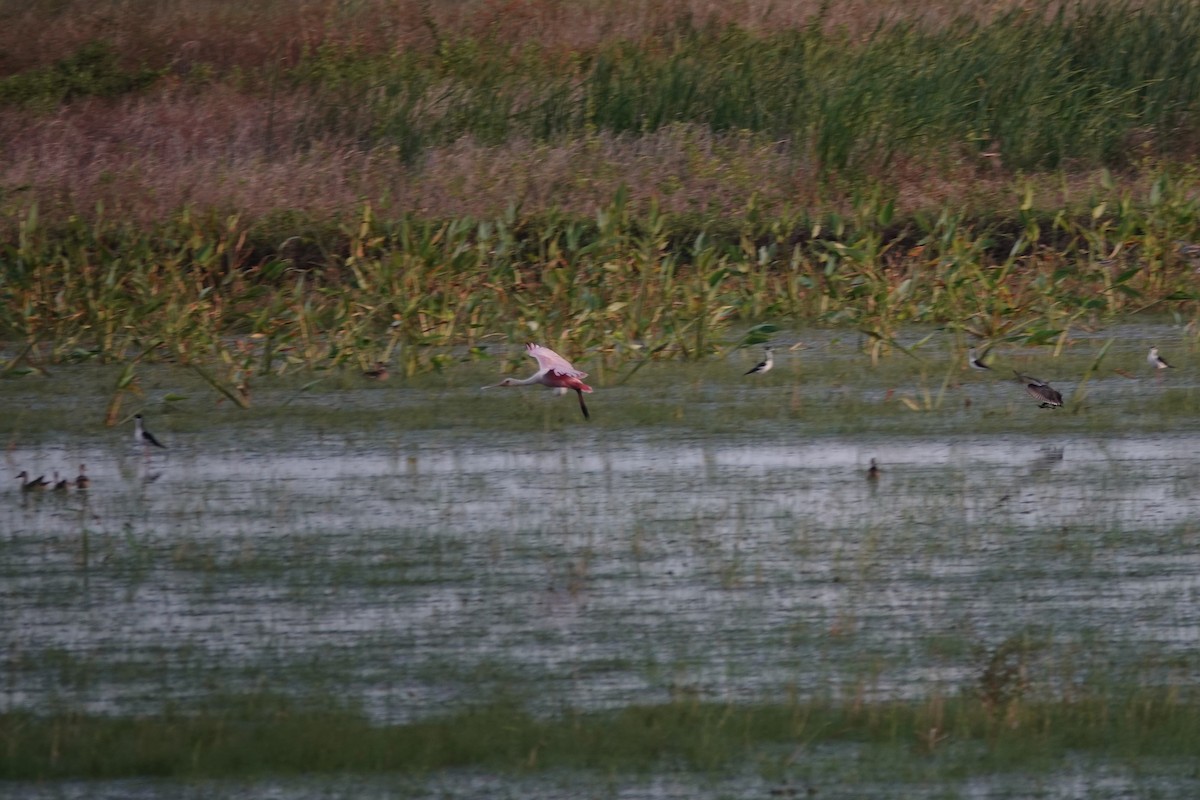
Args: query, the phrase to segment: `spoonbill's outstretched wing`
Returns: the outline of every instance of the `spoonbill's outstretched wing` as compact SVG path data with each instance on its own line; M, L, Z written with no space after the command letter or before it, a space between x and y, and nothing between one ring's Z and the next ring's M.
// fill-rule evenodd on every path
M582 378L587 377L587 373L576 369L564 358L552 350L540 345L531 343L526 345L528 354L536 359L541 370L555 373L569 377Z

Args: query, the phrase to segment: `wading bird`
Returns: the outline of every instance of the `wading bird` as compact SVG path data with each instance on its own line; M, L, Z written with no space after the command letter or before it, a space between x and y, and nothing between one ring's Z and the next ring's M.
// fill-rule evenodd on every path
M86 464L80 464L80 472L75 481L75 487L80 490L86 490L90 484L90 480L86 474Z
M565 394L568 389L576 391L582 413L585 419L589 419L590 415L583 397L583 393L592 393L592 388L581 381L588 373L575 369L567 360L548 348L530 342L526 347L527 353L538 361L539 370L529 378L522 380L507 378L497 384L484 387L483 389L516 386L524 386L538 384L554 389L557 394Z
M21 489L26 492L39 491L46 489L48 483L45 479L44 475L34 479L24 470L14 477L18 479L22 480Z
M977 355L976 348L970 348L968 352L968 364L972 369L982 371L989 371L993 370L985 362L990 348L985 348L982 354Z
M1017 377L1025 386L1026 391L1039 402L1039 408L1057 408L1062 407L1063 403L1062 395L1047 383L1036 378L1024 375L1014 370Z
M758 374L763 374L771 370L773 366L773 348L770 346L766 346L764 359L745 373L745 375Z
M151 445L165 449L167 447L157 440L157 438L144 427L143 416L139 413L134 416L135 426L134 437L136 442L144 446Z
M1162 370L1172 368L1174 367L1166 362L1159 354L1157 346L1153 346L1149 350L1147 357L1148 363L1157 370Z

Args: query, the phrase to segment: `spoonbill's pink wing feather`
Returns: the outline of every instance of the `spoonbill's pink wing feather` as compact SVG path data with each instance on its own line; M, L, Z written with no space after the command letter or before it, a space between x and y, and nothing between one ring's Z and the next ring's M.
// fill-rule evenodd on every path
M537 360L540 369L544 371L552 371L564 376L580 378L586 377L587 373L576 369L564 358L552 350L543 346L531 343L526 345L528 353Z

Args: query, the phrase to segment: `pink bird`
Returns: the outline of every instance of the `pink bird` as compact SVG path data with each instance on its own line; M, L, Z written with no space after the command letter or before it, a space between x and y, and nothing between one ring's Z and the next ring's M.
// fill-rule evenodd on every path
M567 360L548 348L531 343L526 345L527 353L537 360L539 369L532 377L522 380L508 378L497 384L483 388L522 386L540 384L554 389L557 394L565 394L569 388L577 392L581 410L585 419L591 418L583 398L583 393L592 393L593 389L581 381L588 373L575 369Z

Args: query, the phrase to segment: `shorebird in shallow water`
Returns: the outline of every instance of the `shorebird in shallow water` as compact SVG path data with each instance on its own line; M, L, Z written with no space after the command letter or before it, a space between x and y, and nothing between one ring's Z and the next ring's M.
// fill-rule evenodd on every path
M166 446L161 443L156 437L145 428L143 420L143 416L139 413L134 416L135 426L134 437L136 442L144 446L151 445L161 448L166 449Z
M968 364L972 369L982 371L990 371L993 369L984 362L991 348L985 348L981 354L977 354L976 348L970 348L968 352Z
M1149 350L1147 357L1148 363L1157 370L1162 370L1174 367L1160 356L1157 347L1153 346Z
M22 470L15 478L22 480L21 489L26 492L39 491L46 489L49 483L45 480L44 475L34 479L29 475L28 471Z
M1062 407L1063 403L1062 395L1047 383L1039 379L1024 375L1014 370L1017 377L1024 385L1027 392L1035 399L1039 401L1039 408L1057 408Z
M522 380L507 378L495 385L484 387L484 389L501 387L520 386L539 384L554 389L556 393L565 393L568 389L576 391L582 413L585 419L591 418L583 397L583 393L592 393L593 389L581 381L588 373L576 369L564 358L548 348L531 343L525 346L529 355L537 360L539 368L537 372L529 378Z
M758 374L763 374L771 370L773 366L773 348L769 346L764 347L765 352L764 359L745 373L745 375Z

